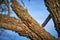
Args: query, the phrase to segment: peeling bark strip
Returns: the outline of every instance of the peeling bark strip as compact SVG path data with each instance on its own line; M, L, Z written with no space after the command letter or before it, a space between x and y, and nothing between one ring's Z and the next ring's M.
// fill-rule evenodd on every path
M56 30L58 33L59 38L60 36L60 0L45 0L45 5L46 3L47 8L50 13L55 25Z
M13 10L17 15L23 22L29 29L37 35L40 39L38 40L42 39L40 40L57 40L55 38L43 29L33 18L29 15L27 10L22 7L16 0L12 0L12 8ZM26 23L27 23L27 24L26 25ZM35 40L35 39L34 38L34 40Z

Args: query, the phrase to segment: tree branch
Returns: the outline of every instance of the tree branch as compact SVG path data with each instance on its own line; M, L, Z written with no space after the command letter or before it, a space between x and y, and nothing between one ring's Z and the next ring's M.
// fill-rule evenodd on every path
M15 31L21 35L24 36L28 37L34 40L39 40L40 38L33 32L31 30L19 19L14 18L6 16L7 15L0 15L0 28L5 28L6 29Z
M24 25L28 26L28 28L32 31L37 35L39 36L37 37L39 37L43 40L51 40L49 39L55 40L55 37L54 39L52 35L51 35L42 28L33 18L29 15L27 10L22 7L16 0L12 0L12 8L13 10L17 15L23 22L23 23L27 22L25 23L29 23Z
M48 23L51 18L51 17L50 13L44 22L43 21L42 27L45 27L47 23Z
M53 20L54 24L55 27L57 32L58 32L58 37L60 37L60 1L58 0L45 0L45 5L46 5L48 10L50 13Z

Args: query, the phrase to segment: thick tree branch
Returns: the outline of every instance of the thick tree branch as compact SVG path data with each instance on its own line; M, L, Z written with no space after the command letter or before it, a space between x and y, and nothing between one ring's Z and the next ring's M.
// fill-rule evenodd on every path
M50 39L54 40L56 39L51 36L53 35L51 35L44 30L33 18L29 15L27 10L22 7L16 0L12 0L12 8L13 10L17 15L23 22L23 24L24 22L26 26L29 26L27 27L37 35L39 36L37 37L39 37L43 40L52 40ZM26 25L26 23L27 23L27 24Z
M16 31L17 32L21 35L28 37L34 40L41 40L38 36L27 27L20 19L18 19L6 16L7 15L0 15L0 28L4 28L10 30Z
M3 28L15 31L19 33L20 35L25 36L31 38L31 40L58 40L55 38L47 32L46 33L45 29L42 28L44 27L42 27L29 15L27 10L22 7L16 0L12 0L12 6L11 6L13 10L17 15L19 18L19 19L14 18L6 16L7 15L0 15L0 28Z
M54 22L55 27L57 32L58 32L58 36L60 37L60 0L45 0L45 4L47 7L48 11L49 11Z

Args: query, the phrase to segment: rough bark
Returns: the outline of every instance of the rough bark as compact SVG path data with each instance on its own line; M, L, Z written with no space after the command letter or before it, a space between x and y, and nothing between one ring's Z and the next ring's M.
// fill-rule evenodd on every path
M24 36L31 38L31 40L51 40L50 37L52 37L52 40L57 40L52 36L48 36L48 34L47 34L48 38L43 37L42 39L30 29L29 30L28 26L25 25L22 21L22 20L11 17L9 17L5 15L0 15L0 28L5 28L6 29L15 31L21 35ZM47 35L43 35L40 33L41 36L45 36ZM44 31L47 33L48 33L49 32ZM49 33L49 35L50 35L50 34Z
M22 7L17 1L13 0L12 1L12 8L13 10L23 22L27 27L28 25L29 30L30 28L31 30L32 31L36 34L43 40L47 39L45 40L50 40L50 39L54 40L52 37L50 38L51 34L50 36L48 32L47 34L46 32L35 20L29 15L27 10ZM27 23L27 24L26 25L26 23ZM48 39L48 38L49 38L49 39Z
M55 27L57 32L58 32L58 37L60 37L60 0L45 0L46 5L45 3L46 7L47 6L48 11L49 11L54 22Z
M9 17L5 15L0 15L0 28L5 28L6 29L15 31L21 35L24 36L28 37L34 40L39 40L40 39L41 40L38 36L29 29L20 19L12 18L14 17Z
M42 27L29 15L27 10L22 7L16 0L12 0L12 8L15 13L16 13L19 18L19 19L14 18L6 16L7 15L0 15L0 27L10 30L13 30L17 32L21 35L31 38L31 40L58 40L55 38L43 29L43 27Z

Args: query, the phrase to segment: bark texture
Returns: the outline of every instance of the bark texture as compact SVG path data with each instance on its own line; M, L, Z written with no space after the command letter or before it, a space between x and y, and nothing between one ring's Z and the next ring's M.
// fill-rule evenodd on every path
M48 40L47 38L49 38L48 36L51 36L51 35L49 35L50 34L45 32L45 30L28 14L28 11L25 9L17 1L14 0L12 0L12 8L14 12L16 13L21 20L23 20L23 23L25 23L26 26L28 26L30 30L31 29L35 34L37 34L42 40L45 40L46 39L46 40ZM44 37L45 39L43 39ZM51 39L53 39L52 37ZM19 11L19 10L21 10ZM26 24L26 23L28 23ZM18 5L19 5L19 6ZM45 35L45 36L44 35ZM48 36L47 36L48 35ZM50 39L49 40L50 40Z
M19 18L20 19L12 18L14 17L9 17L5 15L0 15L0 29L1 27L6 29L15 31L19 33L20 35L28 37L32 40L58 40L55 38L47 32L46 32L44 28L39 25L28 13L28 11L21 6L16 0L12 0L12 6L11 4L12 9L16 14Z
M58 32L58 37L60 37L60 0L45 0L45 4L47 7L48 11L49 11L54 22L55 27L57 32Z
M42 32L43 32L43 33L41 33L40 32L41 37L40 38L37 34L40 34L38 33L36 34L36 33L29 28L29 27L24 24L22 20L11 17L5 15L1 15L0 13L0 28L5 28L6 29L15 31L21 35L24 36L28 37L32 40L49 40L53 39L51 40L56 40L54 37L49 34L48 33L49 32L44 31L40 29L41 31ZM44 32L46 32L45 34ZM39 28L40 28L40 27L39 26ZM37 28L36 27L36 29L37 29ZM46 35L43 35L44 34ZM50 36L49 37L49 35L50 35ZM46 36L47 36L47 37L46 38ZM50 39L50 38L51 38L52 39Z
M34 40L39 40L39 37L28 28L20 19L18 19L4 15L0 15L0 29L1 27L6 29L15 31L19 33L20 35L28 37Z

